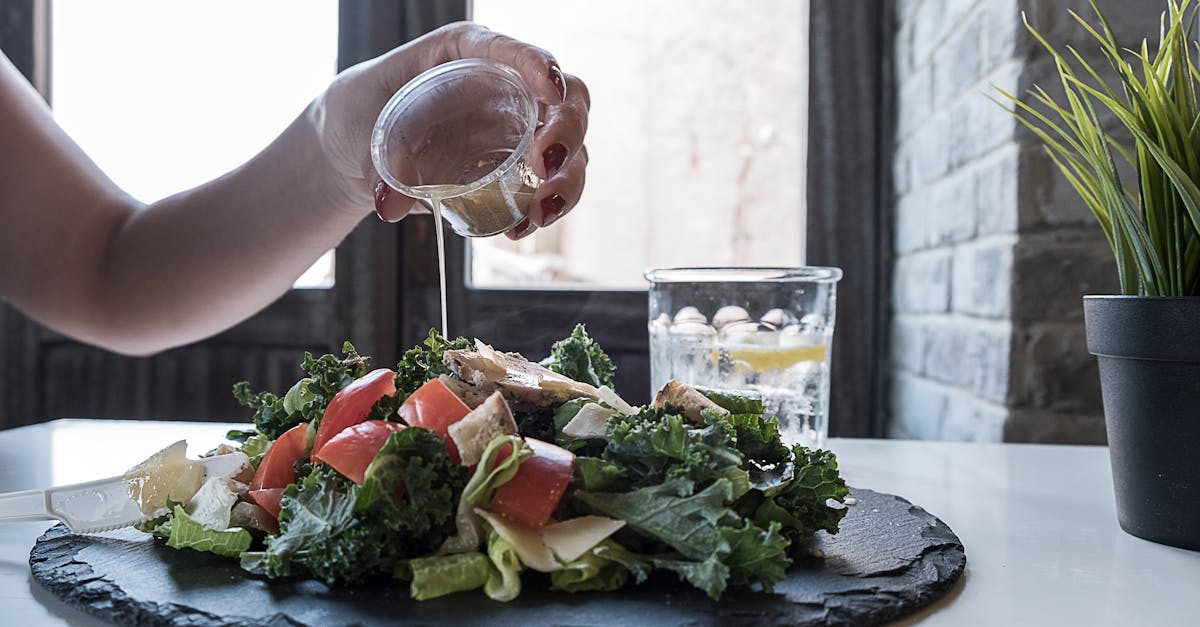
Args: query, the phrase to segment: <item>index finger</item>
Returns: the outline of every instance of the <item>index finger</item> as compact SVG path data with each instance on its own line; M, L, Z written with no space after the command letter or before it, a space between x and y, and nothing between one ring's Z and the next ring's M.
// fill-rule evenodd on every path
M513 68L520 74L537 100L550 104L560 104L566 100L566 80L553 55L546 50L493 31L474 23L459 23L444 28L460 30L456 35L444 38L443 52L445 56L438 63L464 58L485 58L497 61Z

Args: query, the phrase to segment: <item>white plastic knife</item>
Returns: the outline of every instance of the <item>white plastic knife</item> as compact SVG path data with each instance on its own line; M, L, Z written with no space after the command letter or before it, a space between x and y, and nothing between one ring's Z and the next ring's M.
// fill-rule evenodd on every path
M137 503L130 497L124 475L77 484L54 487L43 490L31 490L0 494L0 522L15 521L58 520L63 522L75 533L96 533L130 526L163 515L167 510L163 508L148 515L142 513ZM237 452L198 459L206 467L206 478L234 475L248 461L244 454Z

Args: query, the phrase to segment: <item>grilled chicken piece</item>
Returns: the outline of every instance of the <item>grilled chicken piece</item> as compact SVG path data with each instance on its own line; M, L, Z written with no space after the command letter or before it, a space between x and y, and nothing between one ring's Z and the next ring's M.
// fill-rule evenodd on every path
M469 407L472 409L479 407L489 396L488 392L483 388L475 386L460 379L457 376L444 374L438 377L441 382L445 385ZM493 386L492 391L497 390Z
M242 500L233 506L230 517L230 527L240 527L246 529L257 538L268 534L279 535L278 523L274 517L259 506Z
M653 407L661 407L667 403L682 407L684 411L684 417L694 424L701 425L706 423L700 412L705 409L711 409L724 416L728 416L730 412L694 389L673 379L666 383L656 396L653 403Z
M445 351L444 363L460 380L455 384L446 383L468 406L477 407L493 392L499 391L514 411L536 411L553 407L570 400L583 397L597 399L598 393L596 388L561 375L529 361L519 354L499 352L476 339L476 350L461 349Z

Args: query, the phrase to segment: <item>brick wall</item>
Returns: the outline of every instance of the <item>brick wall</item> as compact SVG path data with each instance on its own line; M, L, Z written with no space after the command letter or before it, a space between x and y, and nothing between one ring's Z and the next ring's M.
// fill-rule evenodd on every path
M1093 218L1052 165L1035 139L993 101L996 86L1010 93L1022 93L1035 83L1051 89L1056 79L1048 57L1024 30L1020 12L1055 43L1072 43L1087 51L1087 35L1072 22L1068 9L1090 16L1086 0L903 0L898 3L895 60L897 114L894 171L896 223L891 365L891 436L928 439L1103 442L1104 432L1095 359L1087 353L1082 318L1081 295L1116 292L1115 270L1107 244ZM1157 6L1111 0L1099 2L1119 33L1130 41L1157 32Z

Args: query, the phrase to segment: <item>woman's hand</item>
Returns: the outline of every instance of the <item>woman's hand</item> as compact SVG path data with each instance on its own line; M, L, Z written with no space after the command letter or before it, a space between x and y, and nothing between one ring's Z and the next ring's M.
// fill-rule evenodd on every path
M443 63L463 58L487 58L510 66L519 72L541 106L540 124L533 141L532 153L542 157L534 160L535 171L544 181L533 198L528 217L506 234L514 240L553 223L574 206L582 193L588 157L584 143L590 99L585 84L577 78L561 71L551 53L489 30L472 22L450 24L381 56L343 71L311 109L323 153L327 154L348 207L364 212L373 204L382 220L397 221L418 206L416 201L388 188L375 172L370 153L370 137L377 116L391 96L417 74Z

